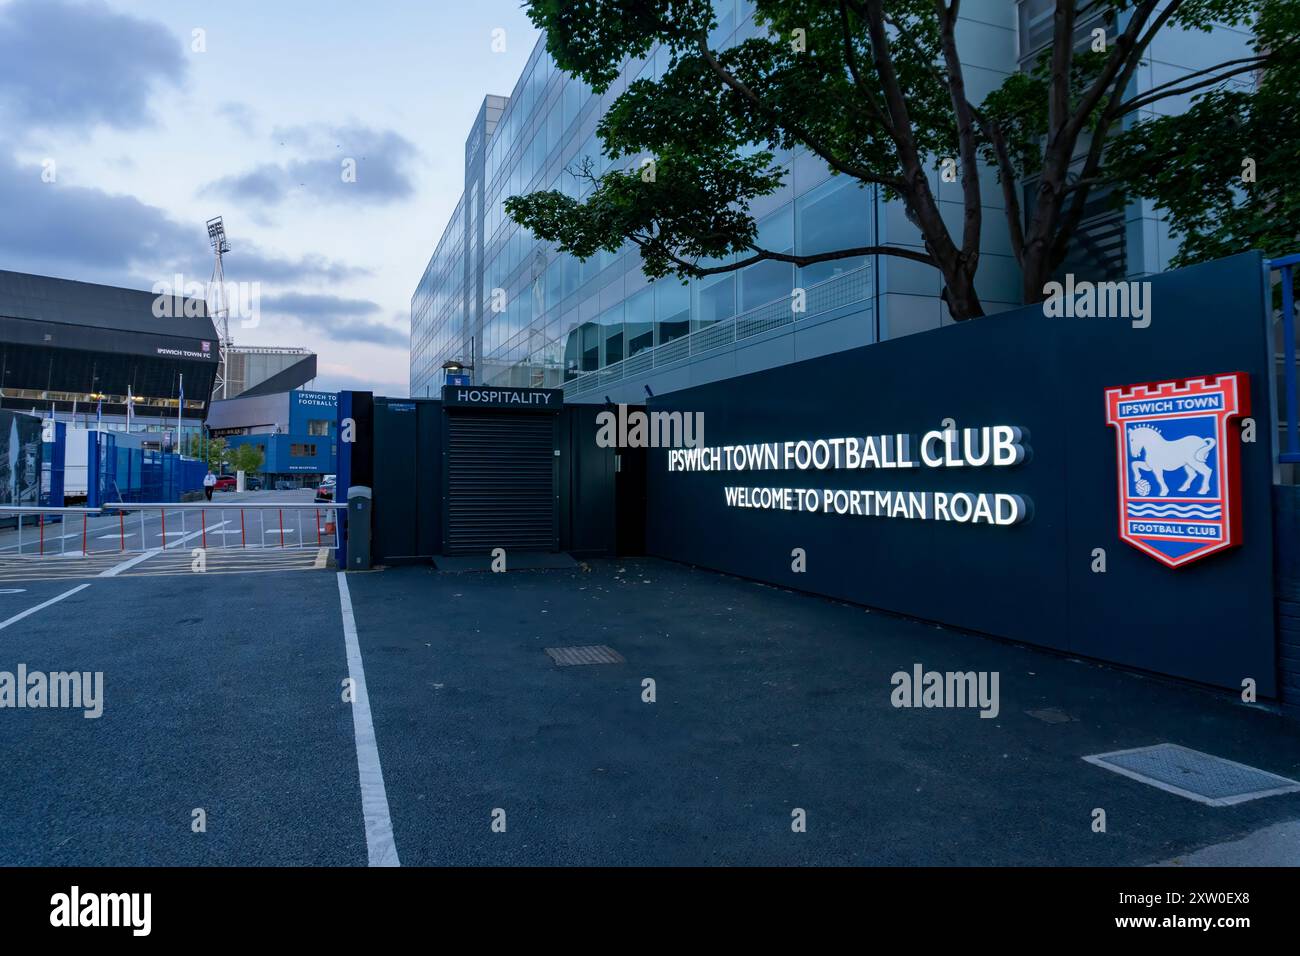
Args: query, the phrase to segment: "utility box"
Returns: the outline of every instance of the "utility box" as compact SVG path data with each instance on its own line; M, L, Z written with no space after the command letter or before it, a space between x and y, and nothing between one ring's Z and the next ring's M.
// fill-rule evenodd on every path
M346 571L368 570L371 565L371 531L372 489L366 486L353 486L348 489L347 550L347 560Z

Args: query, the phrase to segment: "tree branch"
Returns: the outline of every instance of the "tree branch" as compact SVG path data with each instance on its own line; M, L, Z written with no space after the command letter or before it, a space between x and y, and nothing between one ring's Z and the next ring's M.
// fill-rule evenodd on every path
M971 106L972 113L992 145L998 165L1000 186L1002 191L1012 247L1018 263L1023 266L1024 252L1024 233L1023 214L1019 195L1016 189L1018 178L1011 161L1004 134L999 125L977 108Z
M848 17L848 8L846 0L839 0L840 15L847 65L857 91L872 114L892 139L894 135L893 127L883 109L871 95L861 76Z
M649 235L632 233L627 236L630 241L642 248L659 242L659 250L665 257L696 277L732 272L765 261L785 262L801 267L823 262L874 255L885 255L899 257L931 266L937 265L932 256L902 247L887 245L865 246L807 255L774 252L751 245L754 255L733 263L712 267L701 267L696 263L682 257L663 246L661 240Z
M977 260L979 255L982 219L981 193L974 116L965 91L964 76L955 38L956 1L951 8L945 7L943 0L934 0L940 20L940 40L948 77L948 85L956 118L962 167L962 185L964 204L964 225L962 245L962 256L969 260Z
M1252 58L1248 65L1238 66L1219 75L1202 79L1187 86L1170 88L1172 83L1185 82L1197 74L1190 74L1175 81L1170 81L1120 104L1114 111L1116 117L1129 113L1169 97L1180 95L1208 87L1237 75L1255 71L1269 59L1269 55ZM1210 69L1214 70L1227 66L1231 63L1245 61L1228 61ZM1202 70L1197 73L1202 74L1210 71ZM1162 89L1162 92L1155 93L1155 89Z
M896 178L879 175L864 167L839 159L817 138L798 125L778 116L773 109L766 104L742 81L723 66L707 45L707 36L702 34L697 40L697 50L715 74L755 109L766 116L774 124L785 128L831 166L832 168L865 182L888 186L896 189L902 187L902 181Z

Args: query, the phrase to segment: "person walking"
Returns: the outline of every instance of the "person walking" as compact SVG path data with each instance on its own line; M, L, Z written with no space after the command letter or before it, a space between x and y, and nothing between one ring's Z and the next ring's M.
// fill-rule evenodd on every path
M216 475L209 469L203 480L204 491L207 501L211 502L216 482Z

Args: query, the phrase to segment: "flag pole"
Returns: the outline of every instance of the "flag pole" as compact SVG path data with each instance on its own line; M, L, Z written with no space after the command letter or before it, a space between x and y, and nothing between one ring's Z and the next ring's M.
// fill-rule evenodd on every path
M179 374L179 379L178 423L177 436L177 449L179 454L181 442L181 421L182 417L184 396L183 385L183 374Z

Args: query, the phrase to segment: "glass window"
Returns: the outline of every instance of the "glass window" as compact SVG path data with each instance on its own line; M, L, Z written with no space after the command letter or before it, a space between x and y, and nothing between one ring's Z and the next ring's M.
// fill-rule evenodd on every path
M690 287L675 276L671 275L655 281L656 344L661 345L688 334L690 321Z
M563 284L563 264L564 256L556 256L552 260L546 270L546 302L553 306L559 302L564 295Z
M735 313L735 300L736 278L734 272L708 276L697 280L695 291L694 328L701 329L719 321L732 317Z
M645 349L652 347L654 343L654 289L648 286L627 298L626 307L625 326L627 341L627 356L630 357Z
M579 285L580 265L579 260L572 255L566 253L561 257L562 277L562 295L567 296L575 292Z
M562 93L562 123L565 130L578 118L584 98L582 82L575 78L567 78Z
M596 371L600 366L601 341L599 324L594 323L586 323L581 328L581 342L582 350L580 372Z
M612 365L624 359L624 306L621 302L615 306L603 312L600 317L600 323L604 340L604 360L603 365Z
M789 295L794 283L795 275L793 266L787 263L767 261L745 269L741 274L741 312ZM762 219L757 225L756 244L762 249L784 253L792 251L794 243L794 218L792 205L787 205Z
M714 0L713 7L717 22L716 26L710 33L708 38L710 47L714 50L720 49L725 43L737 26L736 9L736 0Z
M548 156L559 148L563 130L563 117L561 105L557 102L548 115L547 126L547 139L546 155Z
M858 187L855 181L842 176L837 176L798 199L796 205L797 248L800 254L808 255L871 244L872 226L871 192ZM801 269L799 283L806 287L864 265L865 256L818 263Z
M1019 9L1019 34L1020 58L1024 58L1051 42L1054 26L1055 0L1022 0Z
M795 269L790 263L766 261L744 269L741 274L741 312L747 311L756 307L790 295L794 287Z

